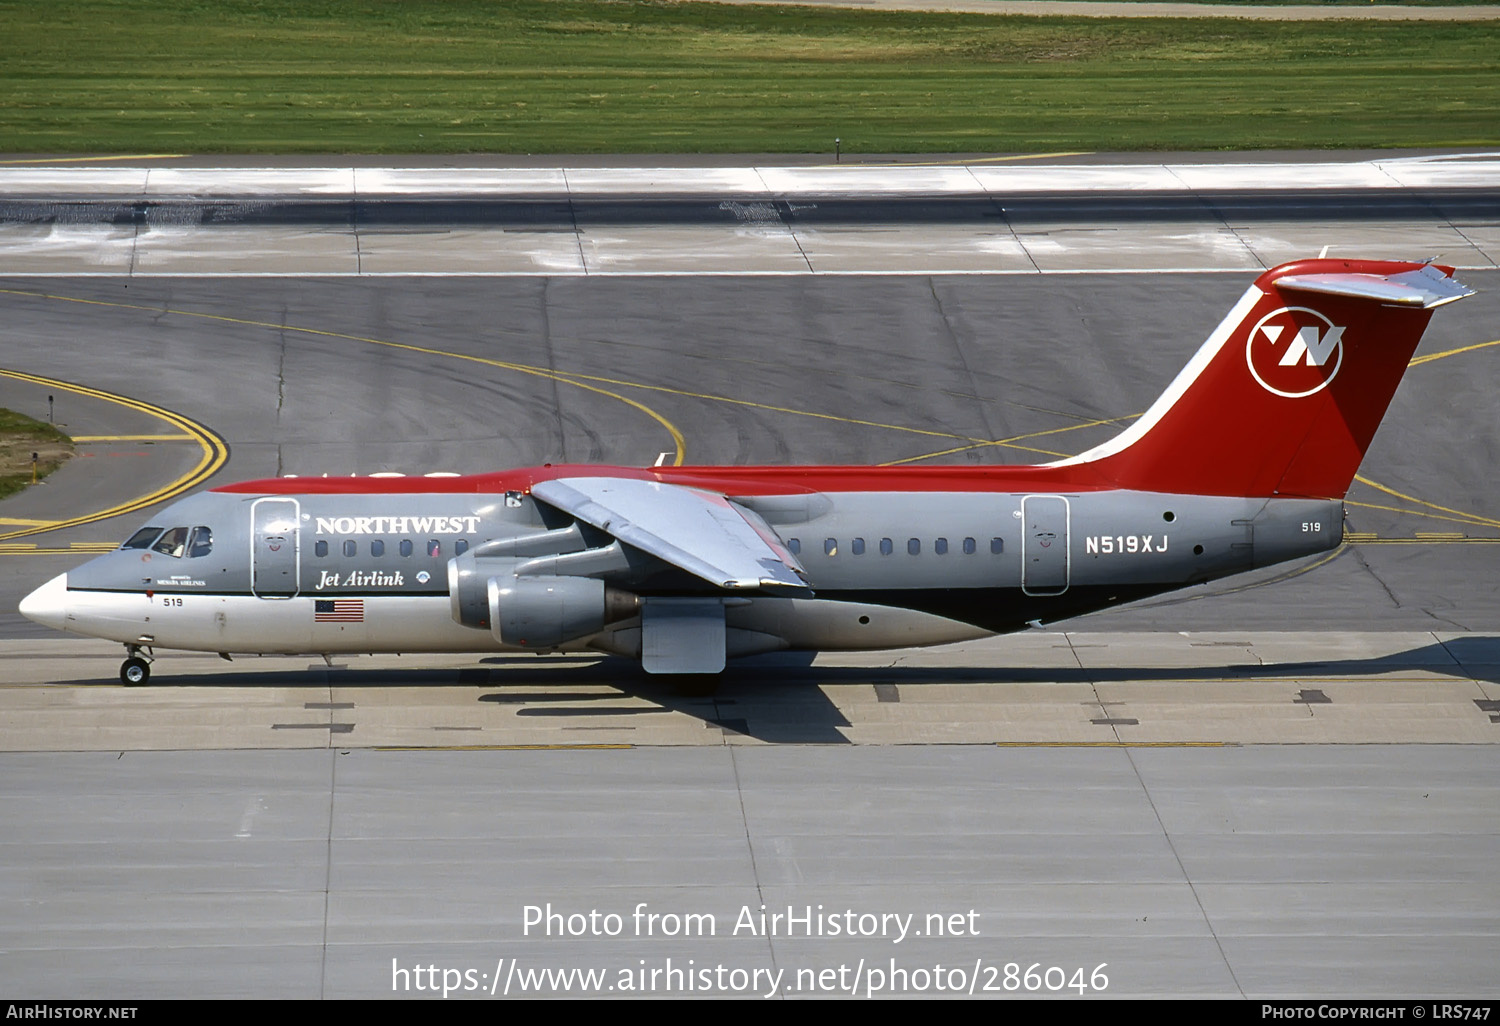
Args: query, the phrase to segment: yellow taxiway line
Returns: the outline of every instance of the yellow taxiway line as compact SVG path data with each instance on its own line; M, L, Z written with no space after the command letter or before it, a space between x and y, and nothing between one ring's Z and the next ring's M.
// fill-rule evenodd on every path
M579 375L571 375L545 368L339 332L194 311L155 307L13 289L0 289L0 294L13 295L121 309L149 312L155 315L167 314L345 341L350 341L387 348L479 364L542 378L614 399L643 413L661 425L671 436L676 447L674 465L681 465L685 458L686 443L681 431L663 415L642 403L613 391L590 384Z
M0 541L91 523L139 510L180 495L200 485L220 469L229 458L228 444L212 430L184 416L146 402L98 389L16 371L0 369L1 376L110 402L163 420L200 446L201 454L195 466L185 474L152 492L107 509L39 526L29 526L0 534Z
M862 163L859 157L852 156L851 161L847 163L840 161L832 165L813 165L813 170L845 170L875 167L887 169L893 166L904 168L908 167L929 168L957 168L1033 160L1092 155L1095 151L1057 151L1053 152L1016 154L1003 156L923 162L919 161L873 164Z
M72 440L76 443L91 443L129 441L197 441L196 437L189 434L140 434L136 435L101 435L73 436Z
M502 744L490 745L376 746L371 750L382 752L417 751L569 751L592 750L631 750L638 746L633 744L619 743L614 744L603 743L599 744Z
M1238 742L1206 741L1164 741L1158 742L1136 741L1015 741L1007 742L991 742L995 747L1012 748L1199 748L1242 747Z
M136 160L175 159L185 157L186 154L137 154L94 156L37 158L0 160L0 165L10 166L27 165L50 165L112 162Z

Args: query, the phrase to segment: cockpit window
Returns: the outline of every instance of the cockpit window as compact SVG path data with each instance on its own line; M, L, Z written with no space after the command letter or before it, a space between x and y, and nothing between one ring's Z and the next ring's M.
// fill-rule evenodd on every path
M197 557L208 555L212 549L212 533L209 527L203 526L197 526L192 529L191 539L188 546L188 556Z
M148 526L137 531L120 547L124 549L145 549L150 547L152 542L162 533L163 529L157 526Z
M174 527L166 531L152 547L153 551L176 557L182 556L186 546L189 529L185 527Z

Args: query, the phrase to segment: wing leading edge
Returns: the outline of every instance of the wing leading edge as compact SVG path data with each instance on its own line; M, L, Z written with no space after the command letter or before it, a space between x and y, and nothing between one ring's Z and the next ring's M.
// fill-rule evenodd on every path
M532 487L533 496L622 541L682 569L722 589L733 591L763 591L811 595L799 563L760 516L718 494L650 480L603 477L576 477L539 482Z

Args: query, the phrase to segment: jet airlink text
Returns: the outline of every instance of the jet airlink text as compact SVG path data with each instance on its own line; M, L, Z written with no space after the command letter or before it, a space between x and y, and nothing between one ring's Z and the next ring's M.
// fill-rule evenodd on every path
M351 571L343 574L333 571L320 571L321 576L316 586L316 591L331 587L401 587L405 583L402 571L389 572L379 571Z
M383 535L410 534L471 534L477 532L481 516L397 516L347 517L316 517L316 534L357 535L379 534Z

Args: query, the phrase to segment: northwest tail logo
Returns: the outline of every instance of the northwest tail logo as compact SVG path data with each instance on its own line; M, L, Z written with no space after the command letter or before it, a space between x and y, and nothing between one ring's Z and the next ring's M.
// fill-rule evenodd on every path
M1314 310L1301 307L1283 307L1268 314L1250 331L1246 353L1249 368L1257 383L1274 394L1288 398L1302 398L1319 392L1333 380L1340 368L1343 356L1343 327L1334 325L1327 317Z

